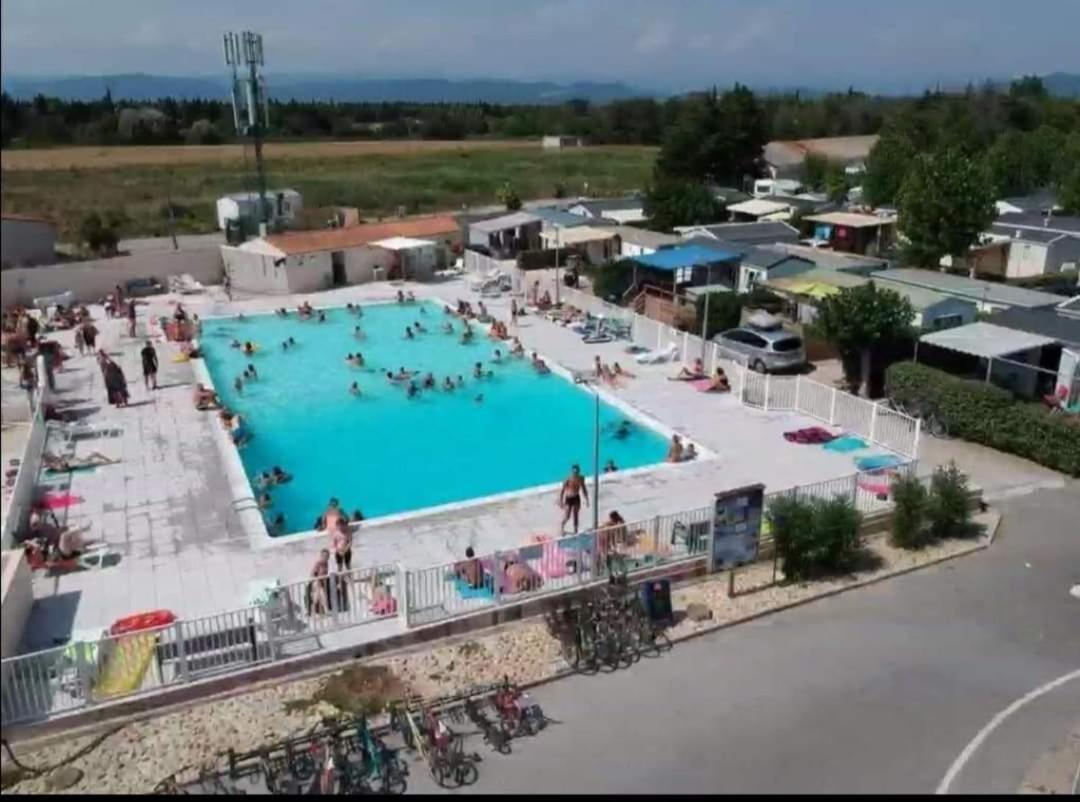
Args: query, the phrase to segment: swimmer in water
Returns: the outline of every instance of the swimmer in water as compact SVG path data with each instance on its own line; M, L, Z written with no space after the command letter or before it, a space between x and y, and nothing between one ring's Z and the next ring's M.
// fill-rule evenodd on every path
M409 340L414 339L413 329L409 326L407 326L404 334L404 338Z
M238 340L234 339L230 344L230 348L240 349L242 346L241 342Z
M465 381L462 375L458 374L456 382L458 388L463 388L465 385Z
M272 505L272 499L269 493L264 492L258 496L257 502L259 509L266 509Z
M415 382L416 381L410 381L407 390L407 397L411 399L419 395L420 391Z
M357 339L364 339L364 333L359 325L354 327L353 336Z
M353 381L348 391L354 396L361 396L361 391L356 381Z
M318 322L321 323L326 322L326 317L325 312L321 311L319 311L318 316Z
M281 346L283 351L287 350L288 348L288 342L286 341L282 341Z
M448 321L446 321L442 324L441 329L443 333L451 335L454 333L454 329L453 325Z
M418 333L427 333L426 329L419 321L415 321L413 325L414 330Z
M436 381L433 373L430 372L424 377L422 385L424 389L434 389L436 386Z
M482 403L484 399L484 398L483 394L478 394L474 399L476 403Z
M452 391L455 389L455 385L451 377L449 375L445 377L442 387L444 391Z
M425 317L427 313L425 308L422 305L419 309L419 314Z
M357 367L365 367L365 361L362 353L358 351L355 355L355 363Z
M483 378L483 372L482 367L480 362L474 364L474 369L473 373L475 379Z
M501 363L502 359L501 353L499 349L495 349L493 356L491 361L495 363Z
M519 339L515 337L510 351L510 354L515 357L523 357L525 352L524 348Z
M257 379L258 375L254 365L249 363L245 369L245 373L249 379Z
M293 337L289 336L288 341L290 347L294 347L296 346L296 342Z
M252 355L255 351L254 345L250 341L244 342L243 351L246 355Z
M623 419L616 427L612 435L617 439L626 439L631 434L632 426L629 420Z
M234 382L234 390L239 394L243 394L243 382L242 378L238 376Z

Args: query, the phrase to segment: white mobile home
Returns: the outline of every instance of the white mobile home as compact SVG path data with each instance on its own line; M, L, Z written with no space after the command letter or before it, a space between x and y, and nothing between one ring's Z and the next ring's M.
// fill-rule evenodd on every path
M216 205L218 228L224 231L230 221L245 219L258 220L258 195L256 191L245 193L235 193L218 198ZM289 188L275 191L267 191L264 197L269 211L269 223L288 227L294 221L302 209L302 196L296 191Z

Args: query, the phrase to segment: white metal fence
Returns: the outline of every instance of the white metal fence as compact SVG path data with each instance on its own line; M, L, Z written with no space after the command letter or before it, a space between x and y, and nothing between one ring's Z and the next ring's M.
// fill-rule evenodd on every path
M43 405L38 404L32 416L27 440L10 495L4 502L5 512L2 531L0 535L0 549L5 550L12 548L16 534L26 522L33 504L37 479L41 466L48 428L44 419Z

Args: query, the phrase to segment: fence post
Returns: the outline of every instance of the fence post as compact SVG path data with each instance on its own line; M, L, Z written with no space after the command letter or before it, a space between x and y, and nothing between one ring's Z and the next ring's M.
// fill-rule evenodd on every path
M858 484L860 473L858 472L852 475L852 479L851 498L853 507L858 508L858 492L859 488Z
M796 377L794 408L797 411L801 411L800 402L800 394L802 377L801 375Z
M407 630L409 626L408 574L402 562L401 561L396 564L396 584L395 595L397 602L397 609L403 620Z
M683 344L683 360L687 362L687 354L689 353L688 342L689 333L686 331L684 331Z
M766 373L765 376L765 385L763 407L763 411L768 411L769 407L770 379L770 374Z
M876 436L876 427L878 416L879 405L876 401L873 405L870 427L870 436L869 438L871 442L878 442Z
M657 338L656 349L659 350L661 349L663 340L663 324L657 321Z
M181 682L186 683L189 681L189 669L187 657L185 649L185 641L183 631L183 621L179 620L174 623L174 634L177 650L177 658Z
M911 456L913 460L917 460L918 458L921 435L921 418L915 418L914 441L912 448L912 453L908 456Z
M272 662L277 660L277 646L275 628L275 622L272 607L276 600L276 595L270 602L259 606L262 612L263 622L264 628L266 635L270 661Z
M493 583L493 599L496 606L501 603L502 567L503 564L500 556L500 552L496 551L494 554L494 562L492 575Z
M829 417L829 425L831 426L835 425L835 415L837 396L838 393L837 388L833 387Z

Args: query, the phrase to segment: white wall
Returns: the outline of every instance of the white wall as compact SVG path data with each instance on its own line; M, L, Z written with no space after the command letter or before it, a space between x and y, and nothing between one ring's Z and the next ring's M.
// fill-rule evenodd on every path
M393 260L393 254L381 248L364 247L345 251L345 262L346 280L348 284L355 284L369 282L375 279L373 269L380 266L383 270L382 275L384 279Z
M629 242L622 240L620 253L623 258L627 258L646 255L654 253L656 249Z
M285 266L289 291L295 293L306 293L320 291L328 289L332 286L332 263L330 250L298 255L288 257Z
M1014 240L1010 242L1006 273L1007 278L1019 278L1043 275L1046 265L1047 245Z
M24 628L33 603L32 580L31 573L23 551L19 550L5 551L0 556L0 658L8 658L17 655ZM1 677L0 683L6 683L7 677Z
M267 253L261 253L230 246L221 246L221 254L224 266L229 276L232 288L247 292L287 294L290 290L284 263L276 266L274 255Z
M70 290L81 303L96 302L112 291L116 285L135 279L153 277L165 285L169 275L188 273L203 284L220 284L222 277L222 256L218 247L202 249L144 252L113 258L4 270L0 276L0 305L6 308L14 304L31 304L33 298L53 295Z
M55 226L45 221L2 219L0 223L0 263L7 266L52 264L55 260Z

